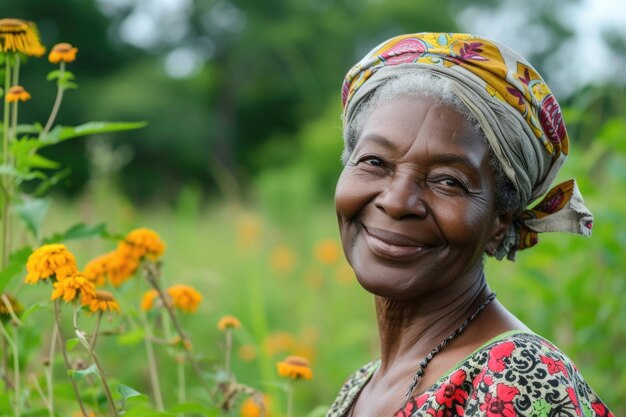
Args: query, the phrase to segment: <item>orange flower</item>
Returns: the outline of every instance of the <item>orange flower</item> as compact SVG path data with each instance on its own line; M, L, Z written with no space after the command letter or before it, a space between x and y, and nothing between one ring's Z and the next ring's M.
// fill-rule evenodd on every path
M235 317L233 316L228 315L220 319L217 326L219 330L224 331L227 329L236 329L240 327L241 325L240 321Z
M20 85L17 85L10 87L7 93L5 98L7 103L22 101L24 102L30 99L31 95Z
M287 246L281 245L283 246L278 246L272 250L269 261L271 269L277 273L283 275L290 273L293 269L296 261L296 257L293 251Z
M276 332L271 334L264 340L263 345L264 350L269 356L273 356L279 353L288 351L292 350L296 343L294 337L290 334L286 332Z
M255 346L251 344L245 344L240 347L238 351L238 355L241 360L245 362L249 362L252 361L257 358L257 350Z
M84 269L84 274L89 280L93 282L96 287L100 287L104 285L106 278L115 272L118 263L114 251L100 256L88 262Z
M261 223L257 217L252 215L245 215L239 219L237 226L237 239L240 245L245 247L249 247L255 245L259 240L261 236L262 228Z
M85 267L84 275L98 287L103 286L106 278L113 287L119 287L131 277L136 271L139 266L139 260L128 256L128 253L124 254L122 251L116 250L91 260Z
M159 296L158 292L154 289L152 289L146 292L145 292L143 296L140 304L140 308L145 311L151 310L154 306L154 302Z
M36 26L32 22L28 22L18 19L6 18L0 20L0 52L19 52L29 56L41 57L45 52L45 47L40 43L39 36Z
M257 394L247 398L242 404L240 412L240 417L271 417L271 414L269 412L270 400L268 396L264 395Z
M157 233L147 228L140 228L131 231L120 243L117 250L122 257L137 260L141 260L146 257L152 260L156 260L164 253L165 247L165 243L162 241Z
M75 60L78 49L70 44L68 43L59 43L54 45L49 54L48 58L49 62L56 64L62 61L67 63L71 63Z
M320 263L324 264L329 265L333 264L338 261L341 251L339 244L335 241L330 239L325 239L317 243L314 249L314 253L315 257Z
M86 304L96 297L96 292L94 284L81 274L77 272L77 274L69 276L60 281L54 283L54 289L51 295L51 300L55 300L62 297L65 302L68 303L76 300L79 295L84 306Z
M202 299L202 295L192 287L187 285L180 284L169 287L167 291L168 295L172 298L173 305L185 312L192 313L196 311Z
M59 281L78 272L74 255L62 244L45 245L35 250L29 257L26 267L28 273L24 283L33 284L53 276Z
M140 264L140 260L129 256L128 252L120 251L118 245L118 250L112 252L111 267L108 274L109 281L115 288L120 286L133 276Z
M307 379L312 379L312 371L310 367L309 362L306 358L299 356L289 356L283 361L277 363L278 374L283 377L294 379L298 379L302 378Z
M107 291L99 290L95 290L95 297L90 299L84 300L83 305L88 305L90 312L99 312L97 311L106 312L106 311L113 312L120 312L120 308L112 293Z

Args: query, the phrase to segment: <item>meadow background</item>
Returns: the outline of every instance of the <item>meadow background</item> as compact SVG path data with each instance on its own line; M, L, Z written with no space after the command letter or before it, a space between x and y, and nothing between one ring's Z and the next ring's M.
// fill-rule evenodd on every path
M554 88L564 109L573 149L560 178L575 176L596 220L592 239L566 235L541 236L539 247L519 254L516 263L487 261L487 277L499 298L533 330L553 341L574 360L589 382L617 415L626 415L626 230L626 168L626 100L623 68L626 63L626 35L620 27L600 22L590 26L585 1L475 1L470 4L461 1L253 0L19 0L0 4L0 16L35 21L45 45L68 41L80 49L71 69L78 77L79 90L68 92L58 122L72 126L88 120L148 121L148 126L140 130L61 144L43 154L69 167L69 174L51 190L52 206L44 222L44 239L81 221L91 226L106 222L109 232L121 234L143 225L157 231L168 246L163 261L164 280L194 285L205 297L198 313L181 318L207 368L219 366L223 353L223 335L215 325L224 314L236 315L244 325L235 334L234 371L240 381L273 394L275 403L284 401L276 389L275 362L293 353L310 359L314 379L296 384L295 416L304 416L329 405L347 374L378 355L373 300L357 284L341 253L333 204L333 187L341 168L340 84L346 70L374 45L395 34L417 31L469 31L495 36L528 57ZM142 392L149 392L143 345L131 323L114 319L103 324L111 333L98 348L109 375ZM25 123L45 120L55 93L42 78L44 61L33 60L22 70L22 82L38 99L20 106L20 118ZM53 321L44 309L34 313L23 332L21 365L27 372L37 372ZM114 242L96 238L65 242L81 264L115 247ZM176 401L176 369L165 351L159 351L165 403ZM19 276L7 287L25 307L42 300L50 289L23 287ZM146 286L137 281L119 290L120 304L136 307ZM203 393L189 374L189 397L201 398ZM38 245L24 234L20 243ZM595 26L596 43L587 43Z

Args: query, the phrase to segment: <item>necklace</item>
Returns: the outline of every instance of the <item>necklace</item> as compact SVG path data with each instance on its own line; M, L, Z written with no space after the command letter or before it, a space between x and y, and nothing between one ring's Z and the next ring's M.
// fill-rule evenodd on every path
M408 403L415 388L419 383L426 367L433 357L437 354L451 341L464 331L473 320L480 315L487 305L493 301L496 297L496 293L492 292L487 298L464 322L439 344L420 362L419 367L415 374L411 383L406 393L406 399L403 408Z

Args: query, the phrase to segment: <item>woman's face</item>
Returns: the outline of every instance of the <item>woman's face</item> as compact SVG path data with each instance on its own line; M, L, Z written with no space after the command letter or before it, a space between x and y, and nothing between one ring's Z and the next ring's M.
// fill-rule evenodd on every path
M382 104L372 112L362 127L354 152L338 180L335 197L340 233L345 254L362 286L374 294L394 299L408 299L431 292L449 289L475 279L480 271L480 260L488 244L495 248L507 227L506 218L495 214L495 184L488 145L452 106L438 104L430 98L400 98Z

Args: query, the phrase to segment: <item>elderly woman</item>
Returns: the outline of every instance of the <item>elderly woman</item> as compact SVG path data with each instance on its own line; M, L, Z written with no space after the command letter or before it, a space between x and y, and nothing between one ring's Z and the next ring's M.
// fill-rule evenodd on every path
M513 259L516 251L536 245L538 232L564 231L590 235L593 220L573 179L548 189L568 153L569 143L558 103L539 74L524 59L502 44L471 35L440 33L423 33L394 37L374 49L348 72L343 86L345 166L336 188L336 207L343 248L360 284L375 296L382 358L363 367L348 379L326 417L345 416L613 416L584 380L573 363L551 343L532 332L500 303L487 284L483 268L484 256ZM544 195L542 201L530 208L526 206Z

